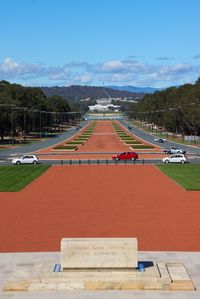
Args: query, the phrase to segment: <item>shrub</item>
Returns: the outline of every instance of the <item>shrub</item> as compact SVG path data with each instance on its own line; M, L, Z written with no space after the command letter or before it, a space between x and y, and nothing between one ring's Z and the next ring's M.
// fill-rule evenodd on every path
M123 140L136 140L132 137L127 136L126 136L119 137Z
M93 131L85 131L81 134L88 134L92 135L93 133Z
M69 145L79 145L85 143L82 141L70 141L65 144Z
M76 138L71 141L73 142L77 141L80 142L82 141L82 142L88 139L89 138L82 137L84 138Z
M136 141L132 140L134 141L129 140L131 141L124 141L125 145L126 144L138 145L136 144L140 145L141 144L142 146L142 142Z
M123 137L131 137L131 136L124 132L125 133L117 133L118 136Z
M93 134L88 132L84 132L80 135L78 136L85 136L83 137L87 136L91 136Z
M122 138L120 139L124 142L129 141L135 141L135 139L133 138Z
M79 148L77 146L73 145L67 145L63 146L59 146L53 147L53 150L76 150Z
M88 137L84 138L85 137L81 138L77 138L72 141L83 141L83 142L88 140Z
M154 146L148 145L141 145L143 144L139 145L137 145L137 144L130 147L133 149L154 149Z

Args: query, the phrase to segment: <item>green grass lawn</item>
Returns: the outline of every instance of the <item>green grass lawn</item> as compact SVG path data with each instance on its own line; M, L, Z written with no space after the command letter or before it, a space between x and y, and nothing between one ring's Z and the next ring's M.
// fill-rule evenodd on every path
M167 165L169 164L165 165L157 165L158 168L164 173L175 181L185 189L190 191L195 190L195 191L200 190L200 165L194 164L184 164L186 165L173 164Z
M51 165L21 165L17 166L1 166L0 169L0 192L8 192L19 191L21 190L31 182L38 177L47 170L50 166Z

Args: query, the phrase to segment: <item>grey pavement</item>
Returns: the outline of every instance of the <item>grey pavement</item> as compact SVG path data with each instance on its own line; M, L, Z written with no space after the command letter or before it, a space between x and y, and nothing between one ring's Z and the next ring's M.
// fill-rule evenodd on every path
M88 299L127 299L137 298L144 299L161 299L165 298L176 299L200 299L200 252L158 252L139 251L139 261L149 261L180 262L184 264L196 288L196 291L147 291L149 290L141 291L122 291L118 290L114 291L113 290L109 291L46 291L40 292L36 291L22 292L3 292L2 288L17 264L28 263L41 262L50 260L55 263L60 263L60 252L20 253L0 253L0 299L19 299L23 298L28 299L33 299L37 298L44 299L81 299L79 298Z

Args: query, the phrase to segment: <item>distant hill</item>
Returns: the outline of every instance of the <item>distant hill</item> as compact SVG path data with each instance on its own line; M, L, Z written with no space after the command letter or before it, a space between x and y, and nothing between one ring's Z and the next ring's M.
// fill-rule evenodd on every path
M107 86L107 88L109 88L122 91L127 91L135 93L147 93L151 94L155 92L155 91L159 91L163 89L148 87L142 87L126 86Z
M62 98L72 100L78 100L86 98L96 99L101 98L110 98L108 97L117 98L117 97L124 98L130 98L134 99L135 98L142 97L142 93L138 94L137 92L128 91L124 90L120 90L104 87L87 86L73 85L72 86L66 87L57 87L59 86L51 87L41 87L41 88L46 96L49 97L55 95L61 96Z

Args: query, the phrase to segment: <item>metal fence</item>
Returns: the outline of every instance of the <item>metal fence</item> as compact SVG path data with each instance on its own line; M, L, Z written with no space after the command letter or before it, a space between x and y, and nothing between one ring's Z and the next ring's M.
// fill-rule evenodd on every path
M53 164L68 165L125 165L144 164L142 165L151 163L153 162L151 161L142 159L140 160L124 160L116 161L118 160L100 159L83 159L81 160L52 160ZM154 161L153 163L157 163L162 161L159 160L158 161Z

